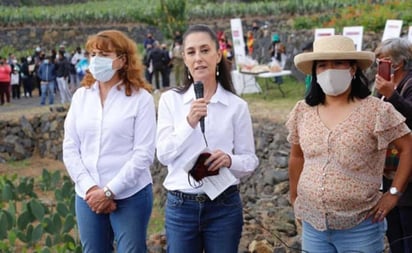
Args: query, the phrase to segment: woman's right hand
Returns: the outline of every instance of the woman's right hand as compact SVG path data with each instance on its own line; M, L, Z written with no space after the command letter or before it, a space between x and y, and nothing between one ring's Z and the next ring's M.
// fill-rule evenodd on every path
M207 105L209 102L204 98L201 98L197 99L192 102L190 110L187 116L187 120L191 127L194 129L202 117L206 117L207 115Z
M89 206L92 211L98 213L96 214L105 213L109 213L115 211L117 207L115 201L111 199L106 198L103 189L96 186L97 187L93 187L87 191L85 199Z

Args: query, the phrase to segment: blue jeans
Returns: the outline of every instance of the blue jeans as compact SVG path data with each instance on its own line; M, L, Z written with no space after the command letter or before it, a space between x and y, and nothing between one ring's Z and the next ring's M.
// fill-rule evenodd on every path
M54 104L54 98L55 86L55 82L54 80L52 81L47 81L49 82L41 81L41 105L45 105L47 95L49 98L49 104Z
M86 201L76 194L76 213L83 253L113 253L113 240L116 239L117 249L117 253L146 253L147 249L146 244L147 229L152 209L153 196L151 183L150 184L129 198L119 200L115 200L118 208L113 212L109 214L97 214L90 209Z
M207 200L194 200L188 199L183 196L179 196L173 195L170 191L167 195L167 200L165 213L166 219L166 223L167 253L174 253L237 253L242 231L243 222L242 205L238 190L229 192L227 189L228 194L223 193L213 201Z
M303 222L302 227L302 250L311 253L384 253L384 239L386 228L386 220L382 222L372 223L371 219L367 219L356 226L352 228L341 230L334 230L330 229L323 231L319 231L314 228L307 222Z

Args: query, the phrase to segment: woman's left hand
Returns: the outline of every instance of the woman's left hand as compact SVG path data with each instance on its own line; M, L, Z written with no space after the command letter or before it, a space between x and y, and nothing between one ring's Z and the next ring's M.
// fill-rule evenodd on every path
M229 168L231 165L231 157L226 153L220 150L216 150L212 152L210 157L205 161L205 164L209 164L208 170L211 171L219 170L220 168L225 167Z
M390 98L393 94L396 86L395 86L393 78L393 75L391 75L391 80L389 81L385 79L377 74L375 77L375 87L376 89L379 93L387 98Z
M372 210L368 213L367 218L372 217L372 222L379 222L383 221L386 216L396 205L398 201L399 197L394 195L392 195L388 192L387 192L385 193L384 193L379 201L375 207L371 209Z
M115 210L116 209L116 205L114 201L110 199L106 198L103 189L99 188L95 188L97 189L90 190L86 195L85 200L88 204L92 211L98 213L96 214L105 213L109 213Z

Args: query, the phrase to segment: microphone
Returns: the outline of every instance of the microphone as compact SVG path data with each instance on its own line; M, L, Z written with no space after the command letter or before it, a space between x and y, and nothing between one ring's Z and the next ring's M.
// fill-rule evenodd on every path
M196 81L194 84L194 90L196 99L203 98L204 96L204 90L203 83L200 81ZM206 132L205 131L205 127L204 118L203 116L200 120L200 125L202 133Z

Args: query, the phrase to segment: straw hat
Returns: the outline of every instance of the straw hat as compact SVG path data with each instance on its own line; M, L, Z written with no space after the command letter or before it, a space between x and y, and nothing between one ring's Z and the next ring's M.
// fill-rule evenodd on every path
M312 68L314 60L356 60L358 67L363 70L369 67L375 60L375 56L373 52L363 51L356 51L354 43L352 39L341 35L334 35L320 38L314 41L313 48L313 52L302 53L295 56L294 58L294 62L297 68L302 72L306 74L312 74Z

